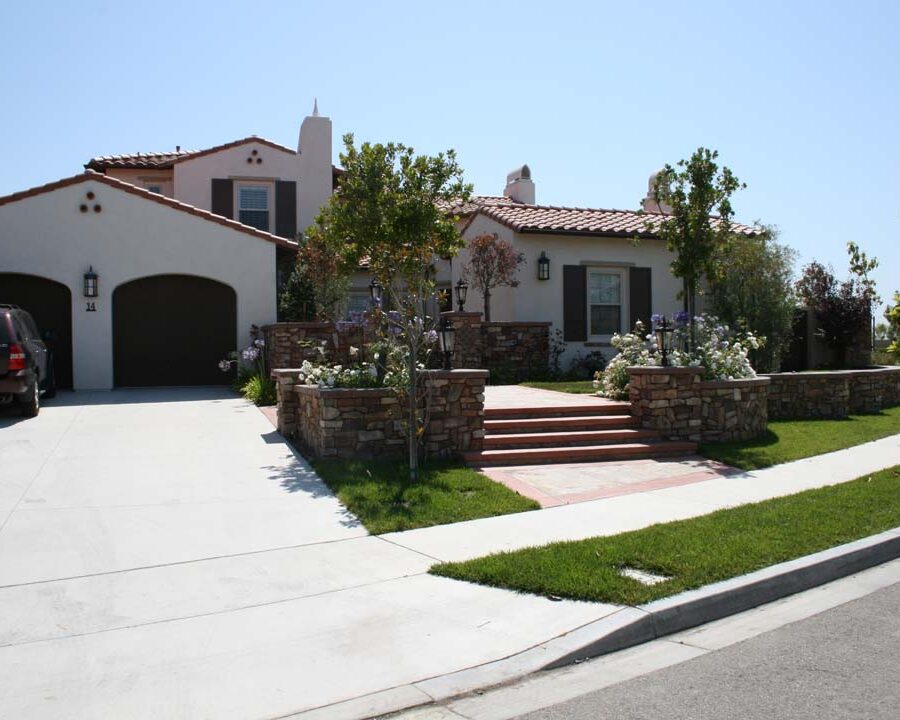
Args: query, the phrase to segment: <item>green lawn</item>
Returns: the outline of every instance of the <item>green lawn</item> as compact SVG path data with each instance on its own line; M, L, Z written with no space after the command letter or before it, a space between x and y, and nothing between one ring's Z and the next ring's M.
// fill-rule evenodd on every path
M527 382L521 383L522 386L575 394L592 394L597 391L593 384L593 380L586 380L582 381L567 381Z
M313 463L316 471L341 501L364 525L372 534L378 534L538 509L538 503L522 496L459 463L444 461L429 461L421 468L420 481L412 485L408 480L408 465L398 462L373 462L338 460L318 460Z
M767 435L751 441L701 444L699 452L705 456L742 469L756 469L841 449L895 434L900 433L900 406L885 409L881 413L868 415L855 415L839 420L769 421Z
M847 483L735 508L688 520L662 524L614 536L560 543L485 557L466 562L434 565L429 572L437 575L547 596L632 605L640 604L750 572L900 526L900 465ZM649 586L619 574L624 566L670 577L665 582Z

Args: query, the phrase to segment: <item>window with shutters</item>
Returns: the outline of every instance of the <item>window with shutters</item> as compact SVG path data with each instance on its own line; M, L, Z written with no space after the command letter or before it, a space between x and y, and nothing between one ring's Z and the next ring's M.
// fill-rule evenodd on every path
M266 185L253 184L255 185L238 185L237 191L238 220L243 224L268 232L270 231L270 188Z
M587 283L589 330L589 334L594 338L602 337L607 338L613 334L622 332L624 312L625 284L625 274L624 270L605 268L588 269Z

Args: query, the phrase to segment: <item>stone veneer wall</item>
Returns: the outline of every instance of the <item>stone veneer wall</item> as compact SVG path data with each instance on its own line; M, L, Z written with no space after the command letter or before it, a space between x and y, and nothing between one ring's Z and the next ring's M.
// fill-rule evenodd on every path
M770 381L766 378L757 378L728 381L702 381L705 368L661 367L628 367L630 382L630 398L633 416L639 418L643 428L656 430L668 438L688 440L697 442L746 440L764 435L767 428L767 392Z
M324 341L329 357L329 361L333 363L347 364L350 360L349 347L364 348L367 337L364 326L348 323L316 322L283 322L264 326L261 329L264 335L268 368L299 368L305 359L314 362L321 361L317 348Z
M297 384L298 370L279 369L272 372L277 381L278 405L278 430L287 437L295 438L302 448L316 457L355 459L402 457L406 454L406 440L402 420L406 406L394 391L387 389L333 389ZM482 370L462 370L446 371L425 371L428 398L429 418L424 437L425 450L430 457L451 457L467 451L476 451L482 448L484 433L484 388L489 373Z
M496 373L512 381L521 381L546 371L549 363L549 336L550 322L484 322L480 312L444 312L441 317L449 318L454 326L455 334L452 364L454 368L479 367Z
M797 419L842 418L852 413L874 413L886 407L900 404L900 367L884 367L860 370L823 371L794 373L777 373L764 376L770 379L768 406L769 416L774 419Z

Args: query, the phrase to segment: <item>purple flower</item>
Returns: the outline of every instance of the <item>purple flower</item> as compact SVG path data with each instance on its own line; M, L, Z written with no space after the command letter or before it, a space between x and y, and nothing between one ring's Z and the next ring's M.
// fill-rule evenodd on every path
M680 311L674 314L674 318L675 324L679 326L685 326L689 323L690 319L690 314L686 311Z
M432 329L424 333L424 342L429 345L435 344L438 340L438 334L436 330Z
M651 324L654 326L662 322L664 318L664 316L660 314L653 314L651 317Z

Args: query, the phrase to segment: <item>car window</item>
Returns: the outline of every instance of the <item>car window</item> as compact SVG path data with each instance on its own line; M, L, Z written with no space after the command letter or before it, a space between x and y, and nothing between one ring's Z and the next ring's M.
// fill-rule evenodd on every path
M26 326L22 321L21 317L16 314L12 315L14 330L19 339L24 341L29 338L30 334Z
M0 313L0 344L9 344L12 340L9 327L9 313Z
M24 324L29 333L29 336L33 339L40 339L40 333L34 320L30 313L23 312L21 316Z

